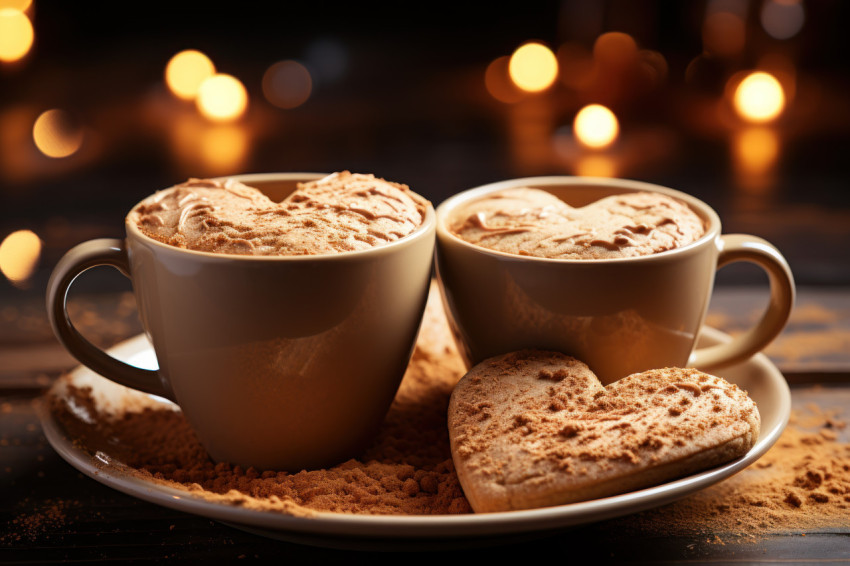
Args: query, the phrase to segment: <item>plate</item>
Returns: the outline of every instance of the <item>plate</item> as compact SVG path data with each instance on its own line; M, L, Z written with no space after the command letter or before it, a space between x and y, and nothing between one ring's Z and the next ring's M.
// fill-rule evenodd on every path
M758 406L761 417L761 436L755 445L744 457L715 468L649 488L601 499L540 509L483 514L422 516L361 515L320 512L310 517L295 517L272 511L247 509L205 499L201 496L147 480L133 474L120 462L106 454L90 452L78 439L72 438L49 410L50 403L44 403L40 416L46 437L55 450L74 467L98 482L145 501L223 522L237 528L268 537L294 542L338 548L406 549L472 546L510 542L547 535L559 530L637 512L669 503L712 485L740 471L754 462L776 442L788 421L791 404L790 391L782 374L762 353L745 362L722 370L720 376L746 390ZM127 390L81 366L56 382L47 394L63 402L66 385L91 386L98 398L120 409L122 395L127 397ZM110 349L110 355L141 367L156 368L156 359L152 347L143 334ZM698 345L705 346L730 340L723 332L705 327ZM147 403L174 405L156 397L148 396Z

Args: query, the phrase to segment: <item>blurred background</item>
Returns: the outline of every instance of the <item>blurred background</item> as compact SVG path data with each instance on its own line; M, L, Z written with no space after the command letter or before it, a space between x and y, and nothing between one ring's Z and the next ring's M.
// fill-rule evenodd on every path
M405 183L437 204L453 193L481 184L514 177L555 174L624 177L671 186L702 198L719 211L726 232L750 232L774 242L790 261L799 285L846 286L850 281L850 198L845 162L850 149L847 2L824 0L595 1L519 2L502 8L453 2L403 3L390 12L367 3L277 3L272 7L242 4L214 8L207 2L47 2L43 0L0 0L0 319L5 343L15 343L15 332L50 335L42 305L47 276L61 255L76 243L95 237L122 237L124 215L144 196L188 178L256 172L353 170ZM113 270L102 268L81 278L80 292L129 291L129 283ZM757 268L736 266L721 271L719 285L764 283Z

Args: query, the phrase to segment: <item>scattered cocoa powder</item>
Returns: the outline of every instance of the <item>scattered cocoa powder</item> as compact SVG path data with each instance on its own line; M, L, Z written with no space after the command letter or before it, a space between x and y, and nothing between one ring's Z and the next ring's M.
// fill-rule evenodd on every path
M112 409L125 407L115 414L100 404L91 388L78 388L69 383L65 393L52 399L53 413L71 437L77 439L81 448L102 458L108 457L117 465L125 465L130 473L214 500L259 509L275 510L291 514L310 515L316 512L423 515L469 513L470 508L461 490L452 462L446 425L446 414L449 397L464 368L453 345L437 294L432 293L419 339L408 370L380 432L370 448L361 456L331 468L290 473L242 467L211 461L181 413L166 406L152 407L131 399L135 392L127 392L125 402L113 403Z
M635 531L673 535L705 535L717 533L743 537L779 532L799 532L815 529L850 529L850 444L840 441L837 431L843 432L845 423L837 418L838 410L825 410L811 403L794 411L789 425L771 450L750 467L729 479L673 504L632 516L607 522L603 528L635 533Z
M0 536L0 543L15 543L25 541L32 542L39 539L47 533L55 532L60 528L65 525L67 518L66 514L68 510L79 505L77 502L58 499L48 499L37 503L34 509L27 509L7 523L8 532ZM21 507L27 507L33 505L27 500L22 500Z

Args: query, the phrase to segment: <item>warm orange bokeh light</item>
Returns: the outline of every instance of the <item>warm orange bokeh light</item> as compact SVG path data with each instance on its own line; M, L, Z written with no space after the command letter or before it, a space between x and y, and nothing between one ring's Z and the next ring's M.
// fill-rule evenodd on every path
M785 95L781 84L773 75L763 72L754 72L742 80L735 90L734 95L734 106L739 115L746 120L756 123L768 122L776 118L783 111L785 104Z
M239 170L247 155L249 144L248 135L243 128L233 124L217 124L209 126L195 142L199 142L198 155L207 168L211 171L231 173Z
M617 138L619 131L618 120L611 110L599 104L591 104L581 109L577 114L574 121L573 127L576 138L583 144L589 147L599 149L611 145Z
M509 65L510 57L503 56L496 59L489 64L485 72L485 86L488 92L492 97L501 102L510 104L518 102L524 98L524 92L515 85L512 81L509 74Z
M741 129L735 133L731 144L736 183L744 190L754 194L764 195L776 187L775 177L781 150L781 145L778 133L774 130L765 126L750 126Z
M581 44L572 42L568 42L560 46L557 51L556 56L559 67L559 78L563 84L572 89L579 90L586 90L591 84L594 77L594 62L592 52Z
M41 241L36 234L29 230L19 230L8 235L0 244L0 270L9 280L13 285L22 286L35 270L40 256L42 245Z
M201 84L207 79L215 74L215 68L211 60L202 52L195 50L184 50L174 55L169 61L166 67L165 74L166 84L173 94L179 98L186 100L192 100L196 98Z
M744 20L739 16L730 12L718 11L707 16L703 26L702 35L705 51L712 55L727 57L735 56L743 51L746 40L746 32Z
M558 64L554 53L544 45L532 42L522 45L512 54L509 64L509 74L514 83L520 88L529 92L540 92L550 87L556 79L558 74Z
M666 82L669 72L669 67L666 59L660 52L649 50L642 50L637 53L639 64L639 68L649 88L659 88Z
M233 76L225 74L216 74L204 81L200 86L196 103L201 114L208 119L217 122L226 122L235 120L242 116L247 108L248 101L247 92L243 84Z
M41 114L36 120L33 126L33 140L40 151L49 157L56 158L68 157L76 152L82 144L84 136L84 130L73 118L68 112L60 109L51 109Z
M262 86L264 95L270 103L280 108L289 109L295 108L307 101L312 91L312 78L308 69L299 62L292 60L278 62L269 67L263 77Z
M761 174L767 171L777 162L779 154L779 142L778 135L773 130L763 127L750 127L742 130L735 135L733 145L736 162L742 171L752 174Z
M0 61L7 62L18 61L27 54L32 46L34 38L34 31L28 16L18 9L2 7L0 11Z
M217 176L232 174L243 170L245 161L250 151L252 137L249 127L241 123L212 123L195 113L181 112L171 121L168 131L171 144L171 150L179 163L189 175Z
M587 177L604 177L608 178L615 177L617 172L617 168L614 159L604 154L593 154L583 156L576 162L575 171L576 175Z
M630 35L620 32L608 32L599 36L594 44L593 53L595 60L605 66L612 67L625 67L633 62L637 54L637 45L634 39Z
M32 4L32 0L0 0L0 9L11 8L19 11L24 12L28 10Z

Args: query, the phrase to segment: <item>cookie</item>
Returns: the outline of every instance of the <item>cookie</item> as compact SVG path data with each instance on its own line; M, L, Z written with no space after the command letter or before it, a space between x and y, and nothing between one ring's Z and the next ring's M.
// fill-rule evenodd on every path
M544 507L599 498L652 486L733 460L747 453L759 436L760 419L756 404L734 384L694 369L666 368L634 374L604 387L585 363L556 352L526 350L490 358L472 368L458 383L450 399L448 422L453 460L463 489L475 512L494 512Z

